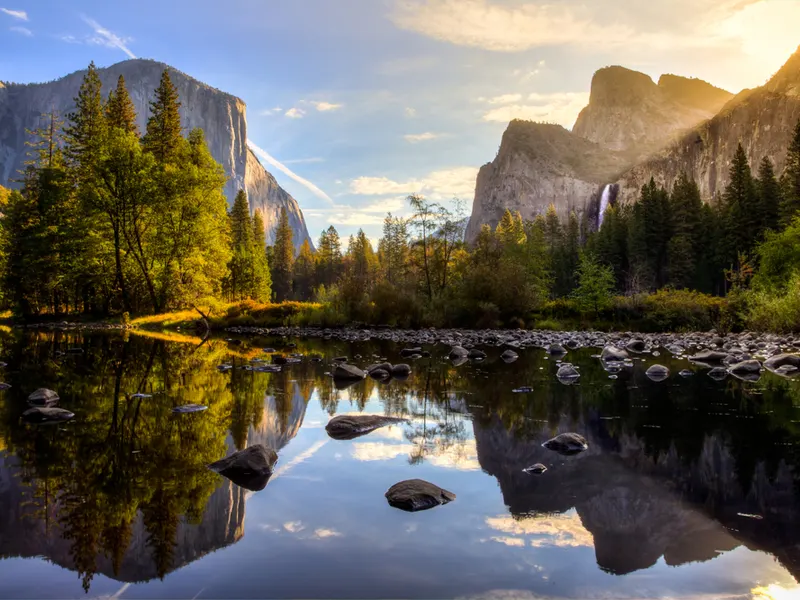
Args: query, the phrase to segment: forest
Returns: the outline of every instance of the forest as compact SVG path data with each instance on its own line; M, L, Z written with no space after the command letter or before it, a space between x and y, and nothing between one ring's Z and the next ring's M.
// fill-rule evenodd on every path
M418 195L409 196L409 217L386 216L377 249L362 231L343 242L333 225L321 233L315 252L306 241L296 254L287 214L282 213L272 246L266 248L264 222L259 211L251 212L245 192L241 190L228 211L223 168L211 157L200 129L183 136L177 93L166 70L152 100L145 132L138 131L135 111L123 79L105 95L93 63L82 83L71 115L43 115L40 129L30 132L30 156L18 191L0 190L0 307L23 319L77 315L120 319L191 309L241 324L263 324L258 315L281 314L282 324L335 326L356 322L396 326L529 327L556 328L569 326L634 327L656 330L703 328L791 331L800 328L800 122L795 130L782 174L765 157L753 172L741 143L730 167L729 185L710 202L703 203L697 184L684 173L668 191L651 180L633 205L609 206L598 232L574 213L561 223L554 206L531 222L507 211L494 230L485 224L474 246L465 244L462 203L436 203Z

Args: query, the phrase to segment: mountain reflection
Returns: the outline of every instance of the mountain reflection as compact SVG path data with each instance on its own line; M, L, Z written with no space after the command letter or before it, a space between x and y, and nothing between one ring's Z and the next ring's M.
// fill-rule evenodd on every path
M236 542L244 536L245 491L205 468L207 464L257 442L280 451L300 432L310 400L329 414L360 411L377 404L385 413L409 418L408 424L386 427L340 447L352 461L400 461L468 472L461 477L494 477L508 512L484 517L481 542L517 548L593 548L598 568L618 576L650 567L660 559L673 566L712 559L739 546L769 551L797 578L800 574L800 512L798 508L798 389L795 383L768 376L756 384L731 380L721 385L702 375L661 385L648 381L642 370L626 371L611 381L588 350L571 353L570 360L582 368L579 385L561 386L543 352L529 349L511 366L492 356L485 363L456 366L436 358L414 362L412 377L385 385L369 379L339 391L325 372L333 355L397 357L398 348L384 343L350 345L339 342L300 341L293 351L324 356L322 365L305 360L273 375L244 369L263 354L261 346L281 346L281 340L255 340L239 347L212 340L201 345L130 336L6 335L0 339L0 358L9 363L2 376L10 385L0 404L0 557L44 557L79 574L87 591L96 572L129 583L159 578L207 554ZM38 387L54 388L77 418L65 426L36 428L19 423L27 392ZM562 431L575 431L587 438L590 450L573 457L560 457L542 447L544 441ZM288 520L278 530L302 538L337 540L347 533L343 527L314 527ZM279 461L275 477L312 458L329 440L325 437L291 459ZM209 406L202 414L172 415L171 407L191 403ZM541 477L522 470L540 461L549 467ZM512 388L531 384L534 394L513 394ZM659 359L676 373L682 367L664 355ZM227 362L235 368L223 373L216 366ZM494 482L481 493L498 494ZM152 398L132 398L135 392L152 394ZM65 353L80 346L82 353Z

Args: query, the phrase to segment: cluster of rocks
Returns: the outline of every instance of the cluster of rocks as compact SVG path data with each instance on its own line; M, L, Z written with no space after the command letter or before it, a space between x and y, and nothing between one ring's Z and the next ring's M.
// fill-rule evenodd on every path
M74 418L74 413L62 408L56 406L60 399L59 395L54 391L46 388L39 388L28 396L28 403L31 408L25 411L22 415L22 420L28 423L35 424L42 424L59 423L68 421Z
M19 327L27 329L67 331L92 331L115 330L122 330L133 329L130 324L99 322L71 322L63 321L61 322L52 322L32 323L23 325L19 325Z

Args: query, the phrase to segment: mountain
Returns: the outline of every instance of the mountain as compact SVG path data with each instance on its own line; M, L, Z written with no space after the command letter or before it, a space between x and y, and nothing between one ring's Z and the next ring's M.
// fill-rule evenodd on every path
M623 202L633 202L638 198L640 187L652 177L660 184L670 188L682 171L697 180L704 201L709 201L723 191L728 182L729 168L739 143L743 145L753 171L765 156L772 160L777 173L781 173L785 164L786 153L796 124L800 118L800 47L784 66L762 87L742 91L724 105L713 118L697 126L640 163L625 171L617 180L619 187L619 199Z
M668 142L670 138L714 116L733 95L698 79L691 79L674 75L662 75L657 85L648 75L619 66L611 66L599 70L593 75L589 104L581 111L573 128L573 133L613 150L627 153L633 159L644 156Z
M597 200L603 184L609 181L629 163L624 154L604 148L557 125L513 120L505 131L496 159L481 168L478 174L472 212L466 231L466 239L470 242L475 240L483 223L495 227L506 209L520 212L525 219L532 219L539 214L544 214L550 204L554 204L560 216L565 219L573 209L580 216L587 213L597 215Z
M182 123L186 132L198 127L203 129L212 155L224 168L229 180L224 190L231 204L238 190L244 188L248 194L251 210L259 209L263 212L268 245L272 243L281 208L286 208L294 234L295 245L299 248L309 238L303 215L295 199L281 188L273 177L259 162L247 145L246 105L241 99L211 87L165 64L150 60L132 59L98 70L105 94L115 86L119 75L123 75L137 112L139 128L144 131L149 111L149 104L164 69L168 69L180 96ZM78 71L52 82L37 84L0 84L0 185L12 187L26 158L27 129L39 128L42 114L54 110L63 117L73 110L75 97L86 71Z

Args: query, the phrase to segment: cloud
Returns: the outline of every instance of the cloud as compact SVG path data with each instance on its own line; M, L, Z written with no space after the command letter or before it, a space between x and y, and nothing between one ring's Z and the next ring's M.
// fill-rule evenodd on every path
M273 107L275 108L266 109L259 111L258 115L263 116L270 116L281 113L283 109L280 107Z
M517 93L515 94L506 94L489 98L480 98L477 100L491 104L507 104L511 103L518 102L522 99L522 94Z
M0 12L4 13L14 18L24 21L28 21L29 19L26 11L22 10L15 10L4 8L0 8Z
M249 148L259 157L272 166L279 170L287 176L305 187L318 197L333 205L334 203L330 196L313 183L297 174L249 140L247 142Z
M545 94L534 93L529 95L525 104L513 104L494 108L483 114L482 119L488 122L498 122L507 123L511 120L518 119L546 122L557 123L567 128L571 128L578 114L587 104L589 99L589 93L583 92L559 92L561 93Z
M331 537L340 537L344 534L336 530L328 528L318 528L314 530L314 537L318 539L323 539Z
M404 139L410 143L417 143L423 141L427 141L436 139L442 137L442 134L435 133L431 132L425 132L418 134L410 134L404 135Z
M398 182L385 177L360 177L350 182L350 192L359 195L392 195L420 193L434 200L448 199L453 197L470 198L474 195L478 167L457 167L432 172L422 179L416 179L402 182Z
M349 226L379 225L383 223L384 217L379 215L365 213L354 210L346 213L335 213L328 216L327 222L334 225Z
M131 42L131 38L125 38L121 37L107 29L94 20L83 15L82 19L94 30L95 36L89 38L89 43L100 45L111 48L115 48L121 50L132 59L137 57L126 45Z
M315 107L317 111L326 112L335 111L340 109L344 106L341 104L336 104L323 101L309 101L309 105L310 104Z
M407 118L412 118L416 117L417 113L416 109L411 107L407 107L404 109L404 113Z
M325 161L325 159L320 157L308 157L310 158L305 158L285 160L283 162L284 165L295 164L303 164L320 163Z
M33 32L29 29L25 27L19 26L13 26L9 28L10 30L21 34L29 37L33 36Z
M63 35L57 36L57 39L64 42L74 44L81 44L82 42L74 36L69 34L67 34Z
M296 107L292 107L285 112L286 117L294 119L298 119L303 118L306 114L304 110Z

